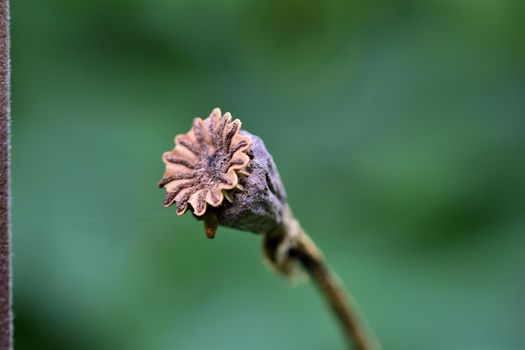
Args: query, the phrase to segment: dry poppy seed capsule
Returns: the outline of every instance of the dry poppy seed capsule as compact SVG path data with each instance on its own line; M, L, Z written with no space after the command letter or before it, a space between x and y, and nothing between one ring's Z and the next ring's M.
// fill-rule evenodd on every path
M286 196L278 173L272 158L259 138L241 130L241 122L237 119L232 121L230 113L226 113L223 117L219 108L215 108L207 119L196 118L190 131L175 137L175 149L164 153L162 159L166 166L164 177L159 183L159 187L163 187L168 191L163 203L166 208L176 203L177 215L183 215L190 204L196 217L205 219L205 230L208 237L213 239L218 224L258 233L264 233L274 229L282 224L284 209L286 205Z

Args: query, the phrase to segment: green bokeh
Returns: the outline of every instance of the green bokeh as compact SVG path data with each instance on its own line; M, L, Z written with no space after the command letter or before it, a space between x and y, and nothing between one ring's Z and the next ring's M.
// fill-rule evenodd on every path
M17 349L344 349L340 331L313 286L305 282L294 287L268 270L262 262L259 236L221 228L215 241L206 241L201 224L188 215L181 218L161 205L163 193L155 187L163 172L160 154L173 147L173 135L187 131L194 116L206 116L215 105L243 120L243 127L263 138L278 164L293 209L353 294L385 349L510 350L525 348L524 248L525 244L525 4L518 1L323 1L319 0L225 1L61 1L13 0L12 4L13 108L13 205L15 344Z

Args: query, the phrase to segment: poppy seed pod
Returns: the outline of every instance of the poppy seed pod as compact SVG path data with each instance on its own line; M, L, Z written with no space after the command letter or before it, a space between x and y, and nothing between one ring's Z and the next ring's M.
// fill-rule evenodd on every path
M215 108L205 120L195 117L192 129L185 134L176 136L174 149L164 153L162 157L166 170L158 186L167 190L163 205L168 208L175 203L178 216L184 214L191 205L194 217L204 220L207 238L214 238L218 225L221 225L264 235L264 254L273 267L285 276L292 276L296 266L300 265L310 275L326 298L342 326L350 342L356 349L367 350L375 348L368 341L350 305L345 298L342 288L329 270L320 251L293 216L287 202L287 197L276 166L271 155L260 138L241 129L241 122L237 119L232 121L230 113L222 115L219 108Z

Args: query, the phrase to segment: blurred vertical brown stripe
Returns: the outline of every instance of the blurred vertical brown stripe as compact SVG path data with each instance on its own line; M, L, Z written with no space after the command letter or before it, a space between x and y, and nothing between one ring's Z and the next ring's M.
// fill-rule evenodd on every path
M12 349L12 314L11 307L12 303L11 282L10 226L10 191L9 187L10 165L9 147L10 141L10 100L9 91L10 87L9 36L9 0L0 0L0 109L0 193L0 350Z

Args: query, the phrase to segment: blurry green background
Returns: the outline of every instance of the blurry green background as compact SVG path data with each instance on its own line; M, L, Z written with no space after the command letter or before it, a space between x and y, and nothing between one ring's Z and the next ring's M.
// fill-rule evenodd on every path
M206 116L215 105L241 119L245 128L263 138L279 167L293 209L354 296L385 349L525 349L525 234L525 3L520 1L240 1L68 1L12 0L13 195L15 348L21 349L344 349L340 330L312 284L294 286L268 270L262 262L260 236L222 228L213 242L206 239L201 224L188 215L176 218L174 209L162 209L163 192L155 187L163 172L161 153L172 148L174 135L187 131L194 116Z

